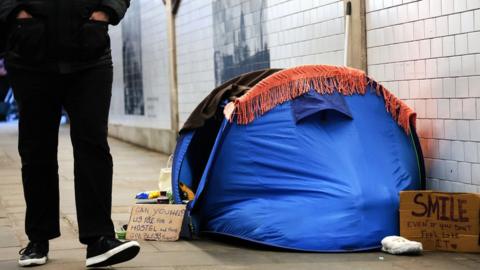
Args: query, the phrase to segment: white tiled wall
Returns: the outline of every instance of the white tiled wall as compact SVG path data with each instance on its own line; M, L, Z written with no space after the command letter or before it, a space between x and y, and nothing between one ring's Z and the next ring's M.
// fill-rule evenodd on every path
M343 0L317 0L313 1L295 0L268 0L266 11L268 20L266 24L267 28L267 36L271 58L271 67L278 67L282 68L306 64L326 64L339 65L343 63L344 31L344 11Z
M110 122L115 122L120 121L125 112L124 105L124 97L123 68L122 45L122 30L120 26L110 26L109 34L110 36L112 53L113 65L114 66L113 73L114 71L112 90L112 96L110 110Z
M176 19L177 54L178 70L180 127L185 121L192 111L205 96L215 87L214 55L212 5L212 1L198 0L193 0L189 1L182 1Z
M380 81L417 111L418 117L417 125L426 160L428 187L438 190L480 192L480 0L367 0L367 37L368 73Z
M170 128L170 86L168 66L169 65L167 33L165 7L162 1L141 0L142 10L142 49L143 71L143 81L145 100L145 117L155 122L154 127L166 129Z
M165 129L170 129L170 113L168 63L168 50L166 20L165 8L162 1L139 0L141 12L142 63L143 85L145 108L145 115L125 115L124 102L124 93L122 47L122 32L121 25L110 28L110 32L112 47L112 56L114 64L114 81L112 95L112 101L110 115L110 123L115 124L121 124L131 126Z

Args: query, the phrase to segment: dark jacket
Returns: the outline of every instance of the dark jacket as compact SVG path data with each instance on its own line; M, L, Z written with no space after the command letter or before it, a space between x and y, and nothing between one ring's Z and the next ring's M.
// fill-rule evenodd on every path
M111 64L110 41L108 34L108 24L102 22L89 20L91 13L98 10L106 12L110 17L110 23L115 25L120 22L130 4L130 0L0 0L0 24L5 24L6 30L1 33L0 39L5 42L5 55L7 68L18 68L38 70L45 70L63 73L69 73L99 65ZM16 15L23 9L30 13L34 19L15 19ZM0 41L0 51L2 45Z
M5 51L6 39L6 28L5 23L4 23L0 21L0 59L2 59Z
M224 100L228 100L232 101L246 93L253 86L265 78L281 70L282 69L264 69L242 74L230 80L215 88L195 109L191 114L180 131L180 133L200 128L206 125L209 120L214 118L220 114L220 122L223 118L223 111L219 111L220 105Z

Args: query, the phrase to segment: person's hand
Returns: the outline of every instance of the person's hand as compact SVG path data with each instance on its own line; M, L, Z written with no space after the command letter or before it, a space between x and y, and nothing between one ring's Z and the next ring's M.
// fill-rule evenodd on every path
M25 19L32 18L32 15L27 12L28 11L22 10L17 14L16 18L19 19Z
M90 17L89 19L91 20L107 22L108 23L109 21L109 15L102 11L94 11Z

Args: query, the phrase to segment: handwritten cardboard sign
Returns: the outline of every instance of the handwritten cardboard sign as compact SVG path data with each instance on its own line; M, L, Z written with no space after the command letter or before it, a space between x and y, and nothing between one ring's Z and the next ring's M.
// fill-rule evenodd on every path
M133 240L146 240L169 241L175 241L179 239L179 237L186 208L185 205L152 204L139 204L132 207L130 219L127 230L126 239Z
M407 239L422 242L425 250L437 250L461 252L480 252L479 230L480 224L480 194L470 193L450 193L427 191L406 191L400 193L400 234Z

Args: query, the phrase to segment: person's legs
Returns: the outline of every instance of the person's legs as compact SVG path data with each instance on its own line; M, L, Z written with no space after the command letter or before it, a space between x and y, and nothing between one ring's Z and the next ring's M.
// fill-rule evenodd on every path
M74 152L75 194L80 243L90 244L103 236L114 237L113 223L111 219L112 173L113 164L107 139L108 117L110 104L113 72L112 67L98 67L64 76L65 95L63 104L70 118L70 131Z
M9 76L18 106L19 114L19 136L18 147L22 163L22 174L26 211L25 230L30 242L44 242L60 236L59 215L59 196L57 155L58 133L61 111L61 104L54 74L38 73L21 70L9 69Z
M80 242L88 245L86 267L103 267L123 262L132 259L138 254L140 247L138 243L134 241L121 242L114 237L114 229L111 217L112 185L112 173L113 165L107 140L108 130L108 116L110 104L113 72L112 67L97 67L66 76L64 82L67 90L63 104L70 118L71 137L74 150L75 193Z

